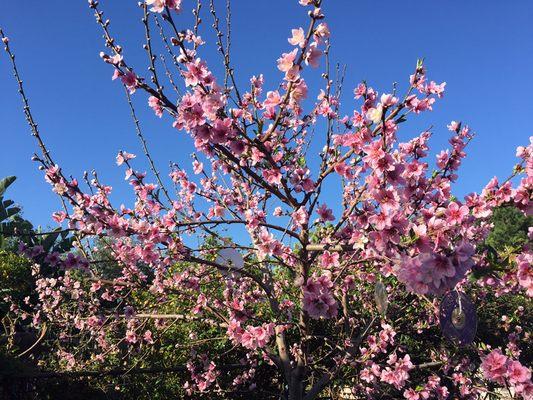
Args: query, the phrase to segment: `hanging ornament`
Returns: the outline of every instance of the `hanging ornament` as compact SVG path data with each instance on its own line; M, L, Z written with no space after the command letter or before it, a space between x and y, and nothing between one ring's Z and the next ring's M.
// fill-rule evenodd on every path
M216 263L231 269L232 271L237 272L244 268L244 260L242 256L236 249L232 248L225 248L220 250L216 259ZM222 270L221 273L226 276L231 271Z
M444 297L441 302L439 316L440 325L443 335L448 339L457 343L462 346L472 343L475 337L477 329L477 316L474 304L469 299L464 293L456 291L450 291Z
M385 285L380 281L378 281L375 286L374 294L374 298L378 312L383 316L385 315L388 307L388 300L387 291Z

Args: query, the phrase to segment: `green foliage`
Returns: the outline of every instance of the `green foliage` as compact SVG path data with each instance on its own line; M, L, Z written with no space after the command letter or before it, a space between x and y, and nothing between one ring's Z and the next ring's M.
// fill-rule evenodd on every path
M16 179L16 177L14 176L10 176L0 180L0 197L3 197L4 194L7 189Z
M32 223L22 217L20 207L15 205L14 200L4 199L4 195L9 186L16 180L16 177L12 176L0 180L0 249L15 251L18 241L30 246L42 246L45 254L54 251L63 253L71 249L73 238L69 237L69 233L58 228L46 234L39 229L35 229Z
M532 299L522 295L516 294L507 294L499 297L489 294L483 301L483 307L478 307L477 309L479 320L477 335L478 340L484 343L490 344L493 348L500 347L504 348L508 341L508 336L511 331L501 329L503 324L501 316L505 316L507 322L510 326L515 325L521 326L524 332L533 332L533 303ZM522 349L522 359L529 360L533 359L533 346L526 347ZM523 310L521 313L517 310Z
M498 252L507 251L511 249L521 248L527 241L528 228L533 225L533 217L527 217L520 211L514 207L501 207L494 210L493 217L494 228L487 238L487 244Z
M25 258L12 253L0 250L0 315L3 316L6 311L2 299L7 295L16 300L21 300L25 297L30 295L32 290L31 262Z
M506 206L495 209L492 217L493 227L484 244L479 250L486 252L486 256L487 266L475 267L474 268L470 277L474 281L483 277L490 276L495 278L508 271L513 267L515 257L528 242L528 228L532 225L533 217L529 216L527 217L519 210L512 206Z
M26 222L20 216L21 208L15 205L14 201L8 199L4 199L4 195L9 186L16 180L17 177L11 176L0 180L0 249L5 248L9 245L9 240L8 240L15 231L26 227Z

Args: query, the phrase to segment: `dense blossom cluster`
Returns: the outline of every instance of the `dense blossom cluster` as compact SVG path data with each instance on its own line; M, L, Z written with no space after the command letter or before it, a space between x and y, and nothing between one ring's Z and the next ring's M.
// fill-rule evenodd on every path
M41 160L47 182L71 206L53 216L56 221L74 231L78 240L107 238L106 249L91 248L62 257L58 254L43 255L39 248L20 248L28 257L63 271L58 278L42 277L38 282L39 301L35 308L35 326L48 319L78 332L94 351L90 358L78 359L64 348L60 352L70 368L80 368L119 352L122 342L136 349L153 344L166 325L156 313L148 330L151 315L135 307L134 292L143 291L153 297L152 310L163 309L172 297L187 317L217 328L243 353L251 369L235 378L236 385L253 381L257 358L264 359L283 376L288 398L314 398L349 366L357 372L351 379L356 393L380 399L380 393L392 393L410 400L457 398L473 399L481 392L475 366L480 357L454 360L438 349L430 356L452 379L450 384L434 373L411 375L418 368L406 347L397 343L397 320L377 323L381 317L371 299L375 282L387 281L381 288L380 313L385 315L387 299L407 295L425 313L415 326L419 333L436 326L435 300L450 290L471 285L533 296L532 254L527 248L511 262L513 269L503 276L468 280L473 267L486 268L486 253L481 245L491 228L490 219L493 208L510 204L530 215L533 189L533 142L518 149L514 175L522 175L515 187L512 180L492 179L480 194L470 194L460 201L451 191L473 131L456 120L449 123L450 148L437 154L434 164L429 158L430 130L402 143L396 133L407 119L432 110L447 85L430 80L420 61L405 84L404 97L396 89L381 93L364 82L353 90L358 106L346 115L341 110L341 86L330 79L328 55L330 31L319 0L299 0L309 10L310 28L292 28L288 49L276 62L282 81L268 85L262 74L251 78L249 91L239 92L227 55L225 83L219 82L199 52L204 41L198 36L198 20L194 30L177 30L173 15L183 7L179 0L146 0L145 11L163 15L176 36L169 39L161 28L162 39L177 65L183 82L175 100L162 89L155 67L149 80L137 75L122 55L122 48L108 38L107 46L113 55L102 53L101 58L114 68L114 77L132 93L146 92L152 113L190 137L196 149L190 171L174 164L169 178L176 196L172 198L166 182L156 171L154 184L147 173L135 169L136 156L122 150L115 161L123 167L136 199L131 206L113 206L111 190L94 175L87 190L48 159ZM483 358L481 368L487 381L510 384L525 398L531 398L530 370L496 350ZM192 377L185 390L205 392L215 387L220 375L212 355L194 355L187 367ZM313 98L305 79L307 66L318 68L324 65L324 88ZM110 279L97 264L101 252L118 266ZM327 130L319 139L322 151L314 157L308 149L316 127ZM339 204L324 195L326 185L339 185ZM89 2L108 37L109 30L95 1ZM219 227L236 229L230 240Z
M531 371L526 367L522 365L519 361L513 360L504 355L500 350L494 350L486 356L483 359L481 366L485 378L503 385L509 384L513 388L515 393L518 394L527 399L533 397L533 385L531 381Z
M437 294L441 294L455 287L457 283L463 279L465 275L471 268L473 264L472 257L474 254L474 249L472 245L465 243L460 243L452 254L422 253L413 258L409 257L403 262L396 266L397 274L400 281L406 284L407 288L417 293L424 294L428 293Z
M323 275L317 278L309 278L303 290L303 307L310 317L316 319L323 317L326 318L334 318L337 314L337 303L333 294L332 291L334 285L328 275Z

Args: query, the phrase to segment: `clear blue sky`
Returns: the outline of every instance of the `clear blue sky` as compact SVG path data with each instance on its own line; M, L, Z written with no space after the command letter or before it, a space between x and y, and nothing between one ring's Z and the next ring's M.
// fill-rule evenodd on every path
M426 1L325 0L325 11L333 36L332 59L348 66L346 80L345 112L349 112L351 89L364 78L379 91L390 91L391 84L396 81L403 87L418 58L425 57L430 79L448 82L445 98L437 104L434 111L415 122L409 122L402 127L403 137L416 134L430 125L434 125L433 151L445 147L448 136L445 125L451 120L466 121L477 133L461 172L461 178L454 189L458 195L480 190L492 176L506 177L515 163L515 147L527 143L532 132L533 101L533 1L470 0ZM83 170L97 169L103 181L116 187L115 200L128 202L130 188L123 182L123 170L115 167L115 155L119 149L141 154L120 84L110 81L112 70L99 59L98 54L103 48L100 32L85 0L3 1L0 23L10 37L34 112L45 140L66 172L81 179ZM264 72L268 87L273 87L280 77L275 65L276 58L290 47L286 40L292 28L306 25L305 13L296 0L275 0L265 1L233 0L233 58L240 82L245 84L252 75ZM2 53L0 61L0 176L17 175L19 179L9 194L24 207L25 216L37 224L50 225L50 214L59 208L59 202L30 158L37 149L26 126L7 60ZM111 30L126 49L125 55L141 74L147 67L141 45L143 36L139 10L134 0L100 0L101 5L112 22ZM170 121L161 122L146 108L144 95L136 100L143 125L162 170L166 171L169 160L184 163L193 149L188 138L169 127ZM220 67L211 46L204 53L212 66ZM183 0L185 9L189 10L195 2ZM210 23L211 19L204 7L204 20ZM186 15L177 21L189 20Z

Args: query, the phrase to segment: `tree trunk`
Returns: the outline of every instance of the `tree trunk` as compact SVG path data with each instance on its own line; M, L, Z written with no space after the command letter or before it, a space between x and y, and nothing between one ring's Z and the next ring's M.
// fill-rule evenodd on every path
M289 391L288 400L303 400L304 396L303 389L303 385L301 373L298 372L298 367L292 371L290 381L288 385Z

